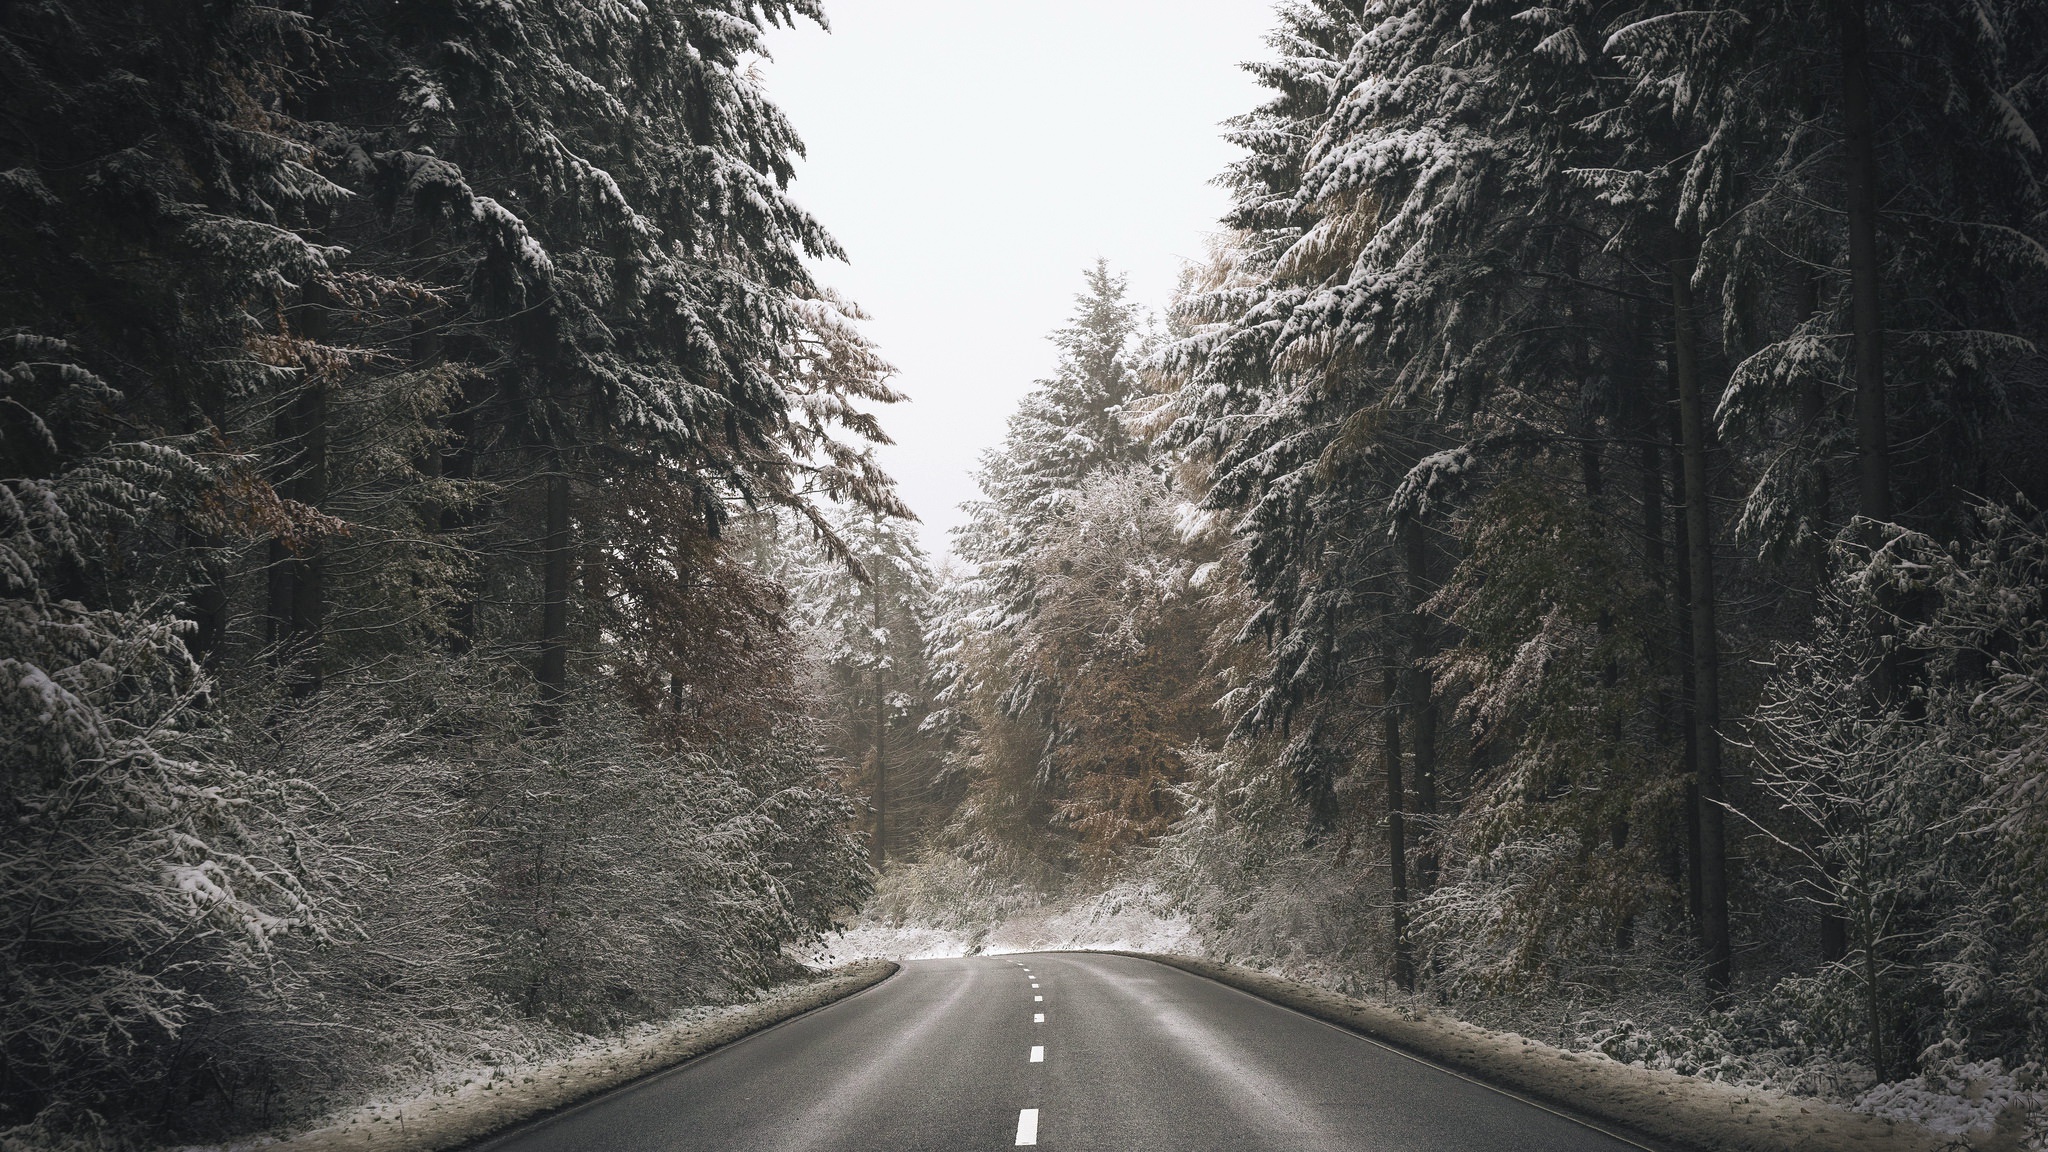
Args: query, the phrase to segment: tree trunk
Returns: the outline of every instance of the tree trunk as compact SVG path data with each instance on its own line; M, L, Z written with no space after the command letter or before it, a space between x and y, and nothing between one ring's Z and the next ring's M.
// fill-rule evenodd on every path
M226 546L226 536L218 530L202 531L188 526L183 532L188 545L201 553L196 583L191 592L194 632L188 648L207 670L215 669L223 658L231 620L230 580L232 575L231 565L220 561ZM209 387L198 392L194 399L199 416L187 429L195 437L226 440L227 411L219 389Z
M1599 429L1589 420L1584 430L1581 448L1582 482L1594 517L1602 522L1607 519L1604 465L1605 443L1598 435ZM1626 847L1631 832L1627 811L1610 811L1607 831L1610 848L1618 862ZM1610 700L1618 688L1620 675L1618 658L1611 651L1599 674L1602 693ZM1615 925L1614 946L1623 952L1632 946L1635 921L1633 913L1624 913ZM1596 633L1603 647L1610 642L1615 626L1613 609L1603 604L1596 619ZM1622 720L1618 712L1606 733L1611 747L1623 747L1627 739ZM1602 785L1612 791L1620 782L1611 778Z
M1664 644L1659 642L1660 622L1671 617L1667 550L1665 546L1664 465L1662 449L1656 438L1655 411L1646 409L1642 423L1642 441L1638 452L1645 582L1650 594L1648 617L1654 624L1644 629L1644 668L1654 670L1669 666ZM1663 676L1652 672L1656 682L1652 703L1657 747L1669 748L1684 719L1674 715L1674 703ZM1667 838L1663 847L1666 877L1674 891L1681 891L1685 878L1685 845Z
M485 402L485 395L472 390L472 385L466 381L462 387L459 409L448 415L446 422L448 437L439 464L440 474L446 481L465 482L475 479L477 463L477 411ZM473 649L477 636L477 601L482 592L473 572L462 581L449 612L450 650L458 656ZM438 529L445 536L460 536L476 525L477 516L466 507L444 506L439 513ZM459 547L461 540L451 542Z
M1686 542L1683 434L1677 400L1675 363L1671 373L1668 443L1673 447L1670 453L1674 562L1671 567L1673 582L1672 658L1680 693L1676 708L1685 776L1684 801L1687 913L1697 931L1703 912L1699 812L1696 774L1699 730L1695 708L1695 667L1692 624L1692 581Z
M871 865L879 874L886 862L887 762L886 758L887 708L887 684L879 656L874 676L873 756L875 776L874 801L874 829L871 851ZM880 576L879 571L869 574L873 598L872 627L874 635L880 636L882 623Z
M294 695L308 696L319 691L323 678L324 575L325 571L324 542L315 534L304 543L295 563L292 609L293 631L300 639ZM328 497L327 454L328 442L327 385L318 379L302 390L298 421L304 464L297 486L300 500L313 509L325 508Z
M1391 893L1390 924L1394 983L1403 991L1412 991L1414 986L1413 960L1407 932L1408 886L1405 835L1405 810L1406 806L1401 729L1399 676L1391 663L1383 672L1383 747L1386 775L1388 818L1387 829Z
M1851 286L1851 321L1856 388L1857 510L1861 517L1880 523L1892 523L1895 514L1891 496L1887 396L1883 354L1882 271L1878 246L1877 170L1871 102L1867 0L1835 0L1841 59L1845 176ZM1883 641L1890 631L1889 617L1899 612L1916 617L1922 609L1917 594L1901 604L1888 590L1879 589L1878 639L1882 646L1870 689L1880 707L1902 697L1906 681L1919 673L1911 654Z
M1865 0L1836 0L1835 6L1840 40L1852 324L1856 394L1855 403L1859 514L1886 523L1892 519L1885 378L1883 360L1880 269L1878 248L1875 141L1870 105L1869 47Z
M193 612L195 628L191 648L192 653L208 670L216 667L221 659L230 621L230 604L226 572L222 566L209 560L203 564L200 584L193 590ZM202 545L208 553L218 552L224 545L224 538L218 533L207 533L202 540Z
M303 698L318 692L323 680L324 545L313 531L296 541L273 538L269 547L268 592L269 641L293 696ZM328 441L327 382L316 369L308 369L301 386L277 417L276 436L286 455L277 487L280 495L316 511L324 507L328 497L327 458ZM329 330L325 293L316 283L308 286L296 316L300 339L316 344L325 342Z
M1410 604L1406 705L1410 718L1416 812L1424 818L1423 838L1417 853L1417 881L1424 890L1432 889L1437 880L1438 858L1430 842L1430 822L1437 812L1436 778L1438 706L1427 661L1432 654L1434 633L1424 606L1433 594L1428 573L1428 546L1425 528L1418 515L1410 514L1402 519L1406 575Z
M1848 921L1840 911L1822 910L1818 927L1819 956L1824 965L1839 962L1848 955ZM1826 415L1826 401L1823 381L1815 374L1810 376L1800 396L1800 416L1802 435L1817 443L1824 432L1823 425ZM1806 552L1810 584L1810 610L1817 617L1829 579L1829 548L1821 533L1816 532ZM1798 305L1802 319L1810 320L1820 312L1822 285L1818 272L1809 272L1800 282ZM1829 519L1831 496L1828 474L1824 467L1816 467L1814 481L1815 520L1825 524Z
M562 703L567 693L566 666L568 643L568 607L571 572L571 502L570 479L564 454L558 450L550 453L550 470L546 479L545 529L543 547L543 594L542 633L538 673L543 723L551 728L559 723Z
M1671 261L1673 304L1673 364L1678 378L1683 459L1686 535L1691 598L1691 633L1694 665L1695 779L1698 795L1701 928L1706 954L1708 988L1717 1000L1725 999L1732 983L1732 957L1726 883L1726 854L1718 690L1719 659L1712 547L1713 534L1707 463L1709 427L1697 359L1690 281L1695 266L1690 238L1681 240L1681 253Z

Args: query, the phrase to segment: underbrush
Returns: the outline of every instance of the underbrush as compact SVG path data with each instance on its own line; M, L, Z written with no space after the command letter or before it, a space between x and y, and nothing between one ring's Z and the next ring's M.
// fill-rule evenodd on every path
M208 756L266 788L222 803L231 813L189 867L194 901L229 860L246 872L289 877L292 918L238 940L232 924L179 933L175 918L140 919L150 889L132 875L115 875L83 917L138 926L132 947L95 969L54 965L26 972L46 994L8 1006L10 1070L30 1105L0 1116L0 1143L10 1152L35 1148L115 1149L291 1129L378 1096L555 1060L603 1038L807 974L784 947L818 938L836 910L866 894L846 802L827 779L800 725L784 740L676 751L651 738L631 710L602 699L577 700L556 731L535 732L524 685L492 679L488 664L455 661L387 679L334 680L316 700L299 702L249 686L204 720ZM78 884L55 852L16 860L10 874L27 894ZM131 999L132 1016L101 1036L88 1015L57 1007Z

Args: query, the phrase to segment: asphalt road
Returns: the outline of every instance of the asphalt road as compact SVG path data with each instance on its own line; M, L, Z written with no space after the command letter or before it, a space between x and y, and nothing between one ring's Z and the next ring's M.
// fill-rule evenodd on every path
M1625 1152L1635 1145L1239 991L1163 965L1122 956L1047 953L913 962L875 988L486 1144L490 1152L966 1152L1026 1144L1057 1150L1216 1152L1363 1150L1371 1152Z

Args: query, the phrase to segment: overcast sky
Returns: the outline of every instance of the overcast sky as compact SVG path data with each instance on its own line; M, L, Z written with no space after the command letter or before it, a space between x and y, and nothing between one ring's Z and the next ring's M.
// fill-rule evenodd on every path
M1154 309L1165 303L1182 262L1200 257L1227 199L1210 181L1236 154L1220 137L1219 121L1253 108L1261 92L1237 63L1264 56L1271 0L827 0L830 34L809 26L771 35L772 62L762 65L770 93L793 119L809 150L793 192L841 240L852 262L820 268L824 280L855 298L876 318L867 326L912 399L884 414L896 443L882 459L925 524L922 539L935 558L945 551L980 453L999 442L1007 414L1031 381L1049 374L1056 356L1045 336L1067 318L1084 268L1100 255L1130 275L1132 297Z

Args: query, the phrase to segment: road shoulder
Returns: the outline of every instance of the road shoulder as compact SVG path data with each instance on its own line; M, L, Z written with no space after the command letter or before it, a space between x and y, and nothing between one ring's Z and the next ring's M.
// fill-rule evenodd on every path
M1823 1102L1621 1064L1598 1054L1567 1051L1511 1034L1495 1032L1444 1017L1414 1013L1239 966L1179 955L1113 951L1175 967L1349 1030L1479 1080L1691 1152L1937 1152L1974 1146L1915 1126L1858 1114Z
M865 990L901 970L894 961L870 959L839 967L817 980L767 993L762 998L635 1037L612 1047L559 1060L525 1072L515 1081L496 1081L365 1106L326 1126L284 1139L237 1142L215 1152L257 1149L265 1152L435 1152L462 1147L559 1112Z

